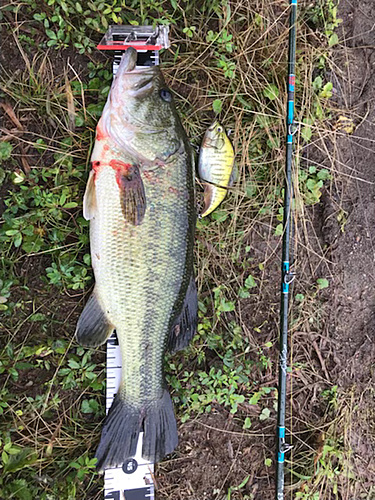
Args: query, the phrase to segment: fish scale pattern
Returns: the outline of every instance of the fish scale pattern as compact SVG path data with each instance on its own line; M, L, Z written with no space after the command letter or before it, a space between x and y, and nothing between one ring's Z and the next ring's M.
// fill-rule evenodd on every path
M122 213L119 192L114 169L105 166L96 175L95 183L96 187L97 208L95 216L91 221L90 228L91 251L96 282L96 291L105 307L108 318L116 329L122 353L123 369L121 397L140 409L149 402L162 397L164 385L163 370L163 357L172 317L182 289L187 289L188 279L192 272L189 255L192 251L192 238L189 229L193 216L187 183L192 168L185 152L165 167L160 167L148 178L141 175L144 183L147 203L145 217L140 225L135 226L125 221ZM127 164L132 160L123 159Z

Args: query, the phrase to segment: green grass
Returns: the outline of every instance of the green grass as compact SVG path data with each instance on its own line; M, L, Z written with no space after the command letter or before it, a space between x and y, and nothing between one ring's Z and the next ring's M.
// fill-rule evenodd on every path
M102 480L95 474L93 458L104 414L104 350L81 349L72 339L77 319L93 283L88 244L88 224L82 217L82 201L96 123L101 114L111 82L111 67L93 49L108 25L120 20L124 23L167 22L172 25L172 48L162 54L166 77L175 93L179 112L192 143L197 146L215 114L232 133L240 179L220 208L197 225L196 264L199 293L199 328L190 347L167 360L167 375L180 422L188 422L221 411L230 416L237 432L273 435L276 415L276 391L279 262L282 211L286 96L287 4L258 1L251 3L154 1L81 2L70 0L28 1L6 4L1 11L8 34L20 21L22 28L15 31L24 68L3 73L1 93L21 122L19 129L11 118L7 121L8 140L0 143L0 181L4 196L3 222L0 227L1 256L0 277L1 342L0 439L0 497L19 499L101 499ZM319 202L323 189L334 177L329 168L302 163L304 149L327 133L325 121L333 115L329 103L332 86L325 76L338 22L334 4L330 0L317 2L314 7L302 4L298 32L297 119L302 125L297 132L295 169L296 195L293 210L303 238L307 208ZM320 472L314 475L311 465L318 448L301 445L296 456L304 466L296 472L310 478L298 491L299 477L290 475L294 499L312 500L336 498L335 467L347 462L346 449L337 435L325 441L330 448L322 451ZM305 271L296 298L293 327L296 332L308 326L318 331L324 320L323 290L328 284ZM212 488L218 498L221 493L232 499L251 499L245 494L248 475L239 471L228 478L229 486ZM293 378L301 373L311 381L316 375L298 350L291 367ZM271 474L273 464L272 437L261 461L252 465L258 475ZM171 498L170 489L160 489L161 498ZM322 395L320 402L323 409L329 404ZM328 413L321 422L336 418ZM83 56L74 63L77 52Z

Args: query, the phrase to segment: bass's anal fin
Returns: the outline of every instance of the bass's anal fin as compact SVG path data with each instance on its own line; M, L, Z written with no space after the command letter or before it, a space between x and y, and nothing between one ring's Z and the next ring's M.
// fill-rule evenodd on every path
M75 335L78 343L84 346L96 347L105 343L112 333L114 329L114 327L109 321L102 307L99 302L94 288L94 290L81 314L77 324Z

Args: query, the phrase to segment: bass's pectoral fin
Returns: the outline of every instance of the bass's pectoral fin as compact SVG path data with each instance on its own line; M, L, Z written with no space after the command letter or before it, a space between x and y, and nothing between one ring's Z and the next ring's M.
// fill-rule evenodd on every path
M186 347L196 332L197 326L198 303L196 286L194 276L192 276L189 284L183 305L181 312L172 325L169 336L168 345L169 350L173 353Z
M142 223L146 210L146 199L144 185L140 173L139 167L135 165L129 165L127 169L119 169L116 175L117 182L120 189L120 198L123 215L126 221L134 225L139 225Z
M95 215L97 206L96 201L96 193L95 184L94 180L95 174L94 170L91 170L89 176L87 183L86 188L83 199L83 215L86 220L91 220Z
M101 345L105 343L112 333L114 329L114 327L109 321L103 309L98 300L94 290L85 307L82 312L77 324L75 335L77 340L81 345L93 347Z

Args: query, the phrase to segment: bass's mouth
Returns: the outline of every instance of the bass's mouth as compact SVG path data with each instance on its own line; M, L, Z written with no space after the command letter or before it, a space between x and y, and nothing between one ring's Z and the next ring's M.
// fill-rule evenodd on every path
M121 74L127 73L138 74L149 72L154 72L155 66L137 67L137 52L134 48L130 47L124 53L121 59L116 75L116 77Z
M138 97L151 91L153 87L153 77L148 77L150 78L146 78L142 81L136 84L128 91L131 96L136 96Z

